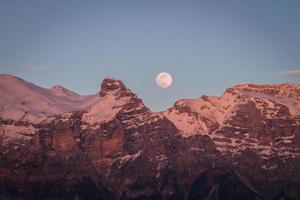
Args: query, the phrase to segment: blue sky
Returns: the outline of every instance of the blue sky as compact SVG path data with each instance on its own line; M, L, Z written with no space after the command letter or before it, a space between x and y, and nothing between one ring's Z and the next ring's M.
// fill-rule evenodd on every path
M238 83L250 82L255 83L263 83L300 82L300 1L294 0L287 1L283 0L219 1L212 0L202 1L96 1L30 1L0 0L0 73L6 73L16 75L41 86L48 87L58 84L82 94L91 94L98 91L101 80L106 77L110 76L120 79L143 100L148 107L155 111L163 110L173 105L177 99L186 98L195 98L204 94L211 95L221 95L226 88ZM166 71L173 75L173 83L171 87L166 89L159 88L155 82L155 76L162 71Z

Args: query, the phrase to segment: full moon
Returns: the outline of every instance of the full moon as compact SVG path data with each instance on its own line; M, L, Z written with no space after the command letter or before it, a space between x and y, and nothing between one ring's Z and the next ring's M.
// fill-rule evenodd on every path
M169 87L172 83L172 78L170 74L166 72L162 72L158 74L156 78L156 83L157 83L159 87L164 88L165 88Z

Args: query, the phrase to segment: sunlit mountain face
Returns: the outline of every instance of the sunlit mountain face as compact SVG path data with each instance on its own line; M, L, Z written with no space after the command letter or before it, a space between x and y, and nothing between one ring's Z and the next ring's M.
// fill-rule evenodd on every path
M31 0L0 0L0 200L300 200L300 15L300 0L245 1L229 0L200 1L142 0L119 1L100 0L96 1L70 0L51 1Z
M43 88L11 75L0 75L0 199L109 199L113 200L134 199L192 199L229 200L238 199L251 200L266 199L295 200L300 198L300 86L296 84L239 84L225 90L221 96L204 96L194 99L180 99L169 109L159 112L152 112L137 95L127 88L121 80L107 78L103 80L99 92L91 95L80 95L60 86L56 86L50 89Z

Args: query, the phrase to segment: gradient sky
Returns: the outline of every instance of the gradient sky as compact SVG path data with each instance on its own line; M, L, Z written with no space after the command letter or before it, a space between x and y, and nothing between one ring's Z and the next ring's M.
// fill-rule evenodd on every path
M58 84L82 94L90 94L98 92L100 81L105 77L110 76L120 79L143 100L145 104L153 110L158 111L172 106L177 99L186 98L195 98L204 94L211 95L221 95L226 88L238 83L250 82L261 83L300 82L300 0L287 0L216 1L212 0L202 1L150 1L134 0L124 1L78 1L74 0L62 1L0 0L0 73L12 74L44 87L51 87ZM173 75L173 85L167 89L160 89L155 82L155 76L162 71L167 71Z

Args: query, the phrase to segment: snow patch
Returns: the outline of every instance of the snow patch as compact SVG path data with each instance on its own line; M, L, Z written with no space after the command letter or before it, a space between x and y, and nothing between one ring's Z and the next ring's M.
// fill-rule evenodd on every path
M142 152L142 150L138 151L137 153L130 155L128 154L119 158L120 160L120 164L122 165L129 161L133 161L139 157L141 156Z

